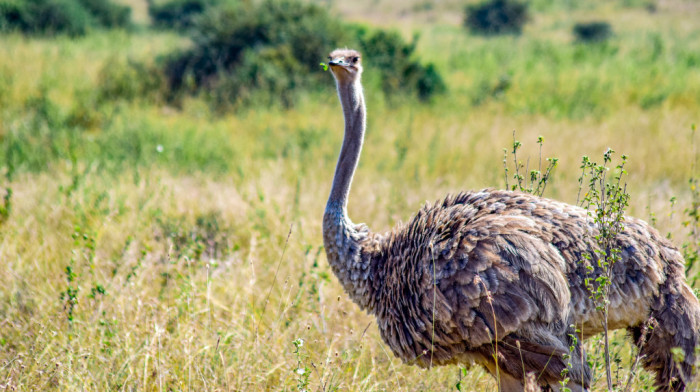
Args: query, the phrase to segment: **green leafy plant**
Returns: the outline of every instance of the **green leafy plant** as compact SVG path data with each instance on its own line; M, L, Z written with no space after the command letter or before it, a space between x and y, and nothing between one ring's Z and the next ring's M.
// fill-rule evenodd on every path
M72 259L69 265L65 267L66 286L65 290L60 293L60 299L63 303L63 310L66 315L68 322L72 324L74 320L74 315L75 309L78 304L78 294L80 289L76 282L77 275L74 270L75 259Z
M616 165L611 180L609 176L610 166L613 158L614 150L608 148L603 155L603 164L597 164L584 155L581 166L582 173L579 179L579 196L587 177L587 189L579 203L588 210L588 216L592 218L598 232L593 238L598 247L593 254L584 254L582 262L587 270L587 274L584 282L595 305L597 310L603 313L602 321L605 369L608 389L612 390L613 381L611 370L611 357L608 318L610 288L613 276L613 265L620 260L621 249L617 248L617 237L624 229L624 214L629 202L629 195L626 191L626 183L622 180L626 172L624 168L628 158L622 154L620 163Z
M508 156L509 150L503 149L504 154L503 158L504 178L506 189L516 190L533 194L542 197L554 171L558 164L558 158L546 158L544 169L543 167L542 152L544 141L543 137L539 136L537 140L539 147L539 155L537 169L529 168L529 158L526 164L518 159L518 150L522 147L522 143L515 139L515 132L513 132L513 139L512 148L510 152L513 164L513 173L512 177L515 181L511 186L509 183L509 171Z
M576 355L576 346L578 342L578 334L580 334L580 330L577 329L575 325L570 325L569 328L571 332L568 333L569 343L569 353L563 355L563 359L567 361L567 365L561 372L562 379L558 382L561 386L561 392L571 392L571 390L568 386L571 380L568 375L572 366L573 368L572 359L573 355Z
M462 385L462 381L463 377L467 375L467 368L464 368L460 366L458 372L459 378L455 385L455 388L460 392L467 391L467 389Z

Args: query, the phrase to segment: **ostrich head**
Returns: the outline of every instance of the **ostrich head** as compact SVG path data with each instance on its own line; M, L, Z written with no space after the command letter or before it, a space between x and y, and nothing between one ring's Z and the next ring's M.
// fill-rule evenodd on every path
M332 72L339 84L353 83L359 79L362 72L361 57L358 51L350 49L336 49L329 54L329 65Z

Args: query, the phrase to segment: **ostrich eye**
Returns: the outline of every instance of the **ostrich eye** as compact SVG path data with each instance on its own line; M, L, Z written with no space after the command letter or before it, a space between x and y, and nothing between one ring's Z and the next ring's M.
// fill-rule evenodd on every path
M357 63L359 61L359 57L353 57L352 60L353 63Z

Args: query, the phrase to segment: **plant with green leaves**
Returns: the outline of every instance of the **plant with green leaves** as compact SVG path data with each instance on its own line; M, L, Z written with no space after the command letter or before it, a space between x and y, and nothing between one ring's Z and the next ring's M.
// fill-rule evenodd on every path
M608 390L612 390L613 384L611 369L610 343L608 322L609 300L614 264L621 259L621 250L617 245L616 237L624 230L625 211L629 204L630 195L626 192L626 184L622 179L627 173L624 168L627 161L627 155L621 155L621 162L615 166L615 170L611 180L609 173L613 158L614 150L608 148L603 155L603 163L599 164L590 160L587 156L582 157L581 172L579 179L579 197L585 180L588 185L579 205L585 207L598 232L592 237L599 247L591 254L583 254L582 262L587 270L587 274L584 282L595 305L597 311L602 312L605 368Z
M512 148L510 151L512 158L514 169L513 179L516 181L511 185L509 184L508 149L503 149L504 154L503 161L505 188L507 189L530 193L541 197L543 196L547 185L551 178L553 170L557 167L558 162L558 158L545 158L546 164L543 170L542 150L544 142L544 138L540 136L536 139L539 146L539 156L537 169L530 169L528 159L527 164L523 164L518 158L518 150L522 147L522 143L515 139L515 132L513 132L513 139ZM523 169L523 174L520 173Z
M576 354L576 348L578 344L578 337L581 332L575 325L570 325L569 328L570 332L568 333L569 345L569 353L562 355L567 362L567 366L562 370L561 374L562 378L559 382L561 386L561 392L571 392L571 390L568 386L571 380L568 375L573 366L572 360L572 356Z

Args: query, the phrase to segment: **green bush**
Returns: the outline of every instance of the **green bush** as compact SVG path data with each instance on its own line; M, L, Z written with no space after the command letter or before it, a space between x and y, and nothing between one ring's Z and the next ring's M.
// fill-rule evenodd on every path
M21 5L19 0L0 0L0 31L6 31L14 29L20 29L23 22L27 17L25 14L26 13L25 6Z
M367 67L372 68L374 72L378 72L381 76L381 88L388 97L396 93L413 92L422 100L426 100L433 95L445 91L445 84L433 64L424 66L413 58L418 37L416 36L411 43L406 43L398 33L393 31L378 31L370 33L363 29L358 29L358 36L361 50L368 60Z
M476 5L471 5L466 8L464 24L468 29L474 33L487 35L504 34L520 34L524 25L529 20L527 3L522 3L512 0L488 0Z
M221 82L214 87L210 95L215 103L223 107L229 104L239 105L244 104L262 105L269 106L278 103L285 107L292 106L295 92L304 85L304 79L310 79L301 65L294 56L288 46L280 46L278 47L265 47L259 50L246 49L242 55L239 64L229 76L222 78Z
M339 46L358 47L370 60L365 64L381 75L381 87L387 94L413 92L423 100L444 89L444 83L433 65L423 66L414 59L415 42L408 44L396 33L377 32L371 34L365 29L348 26L331 16L321 7L293 0L264 0L258 3L249 2L213 7L195 21L191 30L193 48L170 55L165 61L164 72L172 99L184 93L203 93L211 98L215 106L221 107L251 103L291 105L298 91L319 89L328 83L327 76L320 72L319 63L325 59L329 51Z
M0 0L0 26L4 31L16 30L29 34L45 34L64 33L70 35L82 35L86 33L92 22L92 17L83 6L73 0Z
M595 22L579 23L574 26L573 31L576 40L580 42L604 42L612 36L612 29L610 23L599 21L593 21Z
M148 0L148 12L155 26L162 28L178 29L191 27L194 23L194 19L202 14L210 7L220 3L220 0L173 0L162 3L157 3L153 0Z
M312 85L320 81L319 62L325 58L329 50L348 40L339 22L318 6L287 0L266 0L256 4L250 3L218 7L207 12L195 24L192 30L193 48L173 55L165 63L165 75L172 92L190 91L196 92L206 88L215 90L212 97L238 103L243 102L250 96L247 91L270 88L269 93L273 95L285 89L291 90L303 80L305 85ZM223 86L236 89L226 93L215 91Z
M103 26L107 27L126 26L130 19L130 8L123 6L117 5L108 0L0 0L0 31L18 31L28 34L40 34L44 35L63 34L74 36L84 35L92 26Z

